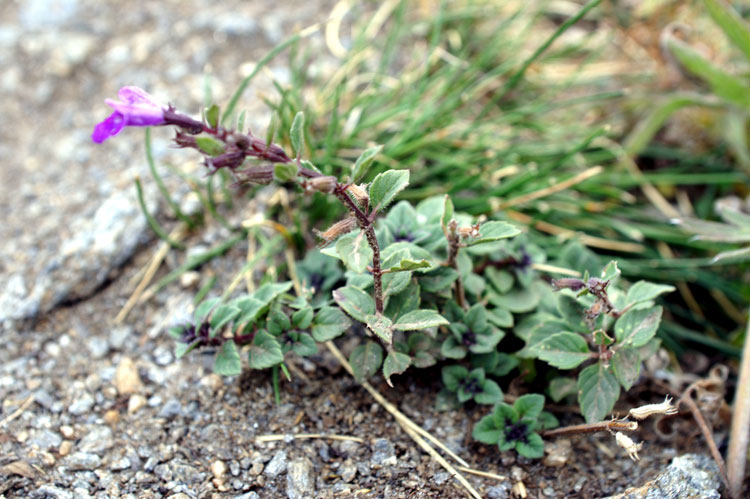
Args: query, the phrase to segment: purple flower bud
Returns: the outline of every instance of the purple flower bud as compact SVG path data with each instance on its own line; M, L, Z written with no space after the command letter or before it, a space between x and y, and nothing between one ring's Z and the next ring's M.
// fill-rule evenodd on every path
M96 126L92 135L92 140L96 143L100 143L112 136L116 135L126 126L148 126L165 124L164 115L166 108L157 102L145 91L135 86L125 86L118 91L118 96L122 102L106 99L105 102L115 110L108 118Z

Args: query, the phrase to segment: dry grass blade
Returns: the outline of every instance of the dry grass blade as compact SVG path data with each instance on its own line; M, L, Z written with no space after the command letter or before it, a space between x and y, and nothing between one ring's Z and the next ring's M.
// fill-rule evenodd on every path
M602 166L595 166L584 171L566 180L542 189L499 203L496 207L492 206L495 211L499 211L509 207L516 206L534 200L542 198L567 189L597 175L603 171Z
M480 499L482 497L458 470L445 460L433 447L428 444L422 436L429 436L429 439L465 467L469 468L467 463L448 449L434 437L417 425L388 401L373 387L366 380L359 383L394 417L408 435L426 452L432 457L447 471L460 482L463 487L468 491L471 496ZM335 356L350 375L354 375L351 366L343 355L333 342L329 341L325 343L329 351Z
M727 475L730 493L734 497L740 497L743 482L746 468L748 449L750 442L750 322L749 320L746 332L738 382L735 398L735 402L730 433L730 439L727 457L728 466Z
M168 243L162 242L159 248L142 272L143 276L138 285L128 299L126 303L114 319L114 324L121 324L140 299L156 273L171 247ZM187 230L187 225L181 222L169 235L170 240L181 241Z
M18 409L9 415L0 422L0 428L5 426L5 425L21 416L25 411L34 401L34 395L27 397Z
M266 442L286 440L287 438L300 439L324 439L346 441L352 441L360 443L366 442L363 438L344 435L328 434L321 434L317 433L315 434L299 434L281 435L277 434L267 435L262 435L255 438L256 442Z

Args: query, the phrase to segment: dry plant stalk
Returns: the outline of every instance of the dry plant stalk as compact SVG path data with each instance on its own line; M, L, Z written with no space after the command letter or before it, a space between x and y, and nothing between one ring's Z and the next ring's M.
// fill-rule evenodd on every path
M746 469L748 450L750 442L750 322L749 320L746 332L733 412L727 461L728 465L727 476L730 495L734 497L740 497Z

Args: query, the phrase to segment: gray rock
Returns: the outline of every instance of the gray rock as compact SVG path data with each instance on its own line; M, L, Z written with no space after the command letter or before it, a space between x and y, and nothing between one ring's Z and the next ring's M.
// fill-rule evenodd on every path
M171 419L178 416L182 413L182 406L178 399L174 398L170 399L163 405L158 414L158 417L162 418Z
M126 342L128 338L132 335L134 330L132 326L123 326L119 327L115 327L110 331L108 340L111 348L117 350L122 349Z
M19 301L19 309L9 316L3 315L5 303L11 298L17 298L17 292L9 298L5 292L0 298L0 320L30 318L41 312L46 312L63 302L87 298L102 285L113 270L126 262L134 253L141 241L150 236L150 229L141 212L133 192L114 192L97 210L91 218L82 219L71 227L75 236L62 243L58 255L40 274L30 295ZM158 205L156 196L146 194L148 208L153 212Z
M394 447L389 440L382 438L375 440L373 447L373 454L371 459L372 463L381 466L392 466L396 464L397 460Z
M74 19L78 11L79 4L78 0L29 0L22 3L18 17L21 23L24 27L29 29L52 28L61 26Z
M90 412L95 402L94 397L90 394L84 391L68 408L68 413L75 415L81 415L86 414Z
M670 465L652 480L637 488L630 488L621 494L611 497L607 499L661 499L665 498L696 499L719 499L721 495L718 490L721 485L718 467L713 459L705 455L687 454L673 459Z
M56 499L74 499L73 493L58 487L48 484L46 484L41 486L31 493L33 498Z
M5 280L5 284L0 291L0 322L15 319L22 319L28 317L33 317L39 313L40 305L40 299L28 296L28 290L23 276L19 273L11 275Z
M132 463L128 457L123 457L113 461L108 468L112 471L120 471L130 469Z
M291 462L288 467L287 474L287 497L290 499L302 499L314 496L315 488L315 480L313 474L313 464L307 459L299 459Z
M252 491L241 495L235 496L234 499L260 499L260 497L256 492Z
M98 425L90 428L88 432L83 437L79 443L78 447L81 451L94 453L98 454L110 448L114 445L113 434L112 430L108 426Z
M501 484L492 486L487 489L487 497L490 499L508 499L510 496L510 485L507 483L503 483Z
M95 454L86 452L76 452L65 459L64 463L69 469L74 471L87 470L95 470L100 466L101 460L99 456Z
M161 366L165 366L171 363L174 359L173 355L170 349L166 348L162 346L160 346L155 349L153 354L154 360L156 364Z
M34 434L27 442L28 444L36 446L40 449L46 450L49 449L57 449L62 442L62 437L56 432L45 429Z
M279 449L276 453L271 460L265 467L263 473L271 477L274 477L286 471L287 467L287 455L285 451Z
M86 346L92 357L92 358L97 359L103 358L109 351L109 345L106 339L99 337L95 336L90 338L86 342Z

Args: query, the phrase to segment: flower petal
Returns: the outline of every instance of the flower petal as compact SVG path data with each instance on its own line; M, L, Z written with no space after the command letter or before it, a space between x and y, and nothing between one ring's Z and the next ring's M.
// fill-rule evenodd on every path
M125 125L125 121L119 112L115 112L102 122L97 124L92 134L92 140L96 143L101 143L110 137L115 135L120 132Z
M132 104L140 103L149 104L157 107L161 107L152 96L139 87L133 86L124 86L118 92L118 97L124 102Z

